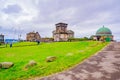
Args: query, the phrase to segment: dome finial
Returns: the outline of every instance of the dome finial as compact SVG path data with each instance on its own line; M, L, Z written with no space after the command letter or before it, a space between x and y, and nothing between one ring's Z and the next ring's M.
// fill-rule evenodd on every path
M104 29L104 24L103 27Z

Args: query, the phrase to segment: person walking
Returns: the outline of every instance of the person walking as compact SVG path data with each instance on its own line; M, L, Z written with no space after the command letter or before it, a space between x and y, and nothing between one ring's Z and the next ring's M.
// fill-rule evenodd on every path
M12 48L12 41L10 44L10 48Z
M37 44L39 45L40 44L40 40L37 40Z

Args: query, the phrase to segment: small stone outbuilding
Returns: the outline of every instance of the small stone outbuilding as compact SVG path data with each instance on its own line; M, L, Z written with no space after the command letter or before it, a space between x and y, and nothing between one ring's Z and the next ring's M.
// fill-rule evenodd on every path
M27 33L26 40L29 41L34 41L41 40L41 37L39 33L37 32L33 32L35 31Z
M4 43L4 35L2 34L0 34L0 43Z

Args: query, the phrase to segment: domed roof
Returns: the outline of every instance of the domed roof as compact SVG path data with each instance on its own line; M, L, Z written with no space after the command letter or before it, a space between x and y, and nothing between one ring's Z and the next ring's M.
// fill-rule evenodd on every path
M67 33L72 33L70 34L75 33L71 30L67 30Z
M111 30L103 26L103 27L97 30L96 35L112 35L112 34Z

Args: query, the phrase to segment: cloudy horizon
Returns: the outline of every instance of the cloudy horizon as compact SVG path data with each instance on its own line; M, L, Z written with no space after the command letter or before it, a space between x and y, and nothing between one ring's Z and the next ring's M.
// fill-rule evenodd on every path
M75 37L90 37L90 36L95 34L97 30L103 26L103 25L111 30L114 36L115 41L116 40L120 40L120 35L119 37L120 32L120 28L119 30L120 24L120 4L119 6L120 0L91 0L93 1L87 0L63 0L65 1L59 0L0 0L0 34L4 34L5 36L5 38L16 38L16 40L21 33L22 37L20 38L25 39L26 35L26 33L33 31L36 31L40 33L41 37L52 37L52 31L55 30L55 24L60 22L67 23L68 25L68 29L73 30L75 33Z

